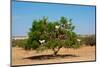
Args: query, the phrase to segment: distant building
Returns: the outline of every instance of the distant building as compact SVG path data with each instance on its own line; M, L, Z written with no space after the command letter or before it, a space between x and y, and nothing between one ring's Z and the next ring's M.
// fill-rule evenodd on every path
M27 36L12 36L12 39L17 40L23 39L27 39L29 37Z

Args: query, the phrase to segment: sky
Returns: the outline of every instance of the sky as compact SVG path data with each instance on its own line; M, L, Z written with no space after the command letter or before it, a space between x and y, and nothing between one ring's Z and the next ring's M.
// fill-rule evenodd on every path
M85 6L79 5L63 4L56 4L44 3L28 2L19 2L13 1L12 4L12 36L27 36L28 31L29 33L29 28L31 28L32 23L36 18L37 20L43 18L43 16L44 16L48 17L49 21L54 21L59 20L61 16L68 17L66 18L72 19L72 22L75 27L75 30L74 31L78 34L86 35L89 34L95 34L95 22L96 24L95 19L95 6Z

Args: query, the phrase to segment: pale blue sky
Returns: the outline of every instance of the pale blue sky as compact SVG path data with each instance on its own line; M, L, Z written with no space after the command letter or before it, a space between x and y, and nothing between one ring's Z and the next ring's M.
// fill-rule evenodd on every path
M44 16L50 17L49 18L49 20L52 21L59 20L61 16L65 16L65 17L73 19L72 21L73 23L76 27L74 31L79 34L94 34L95 32L95 6L85 6L75 5L71 5L65 4L67 5L61 4L50 4L42 3L26 2L19 2L13 1L12 4L12 35L15 36L23 36L27 35L27 31L28 33L30 26L31 28L32 21L35 19L39 19L43 17Z

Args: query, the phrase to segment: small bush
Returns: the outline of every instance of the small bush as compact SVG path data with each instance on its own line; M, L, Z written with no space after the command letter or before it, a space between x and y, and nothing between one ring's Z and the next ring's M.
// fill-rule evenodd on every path
M96 45L96 40L95 35L91 35L91 36L84 37L82 42L84 42L82 43L89 46L93 46Z
M19 40L12 40L12 46L15 47L24 47L27 41L26 39L22 40L21 39Z

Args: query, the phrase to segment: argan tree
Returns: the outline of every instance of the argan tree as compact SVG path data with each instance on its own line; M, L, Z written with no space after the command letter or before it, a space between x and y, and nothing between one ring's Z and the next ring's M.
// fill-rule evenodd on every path
M52 55L56 56L59 51L62 47L67 48L79 48L79 44L77 40L77 36L75 32L73 31L75 27L75 26L72 25L72 19L68 19L64 17L61 17L60 20L56 21L49 22L47 17L43 17L42 19L36 20L33 21L32 26L30 29L30 33L29 31L28 36L27 45L26 43L24 48L27 50L33 50L42 51L48 49L50 49L55 53Z

